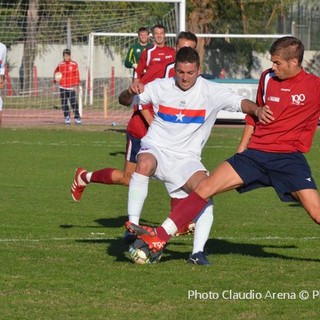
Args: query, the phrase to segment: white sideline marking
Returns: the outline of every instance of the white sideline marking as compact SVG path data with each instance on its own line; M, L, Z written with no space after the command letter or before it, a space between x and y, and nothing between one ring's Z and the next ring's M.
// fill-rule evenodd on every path
M60 146L64 147L73 146L78 146L89 145L92 147L102 147L100 146L109 147L123 147L124 144L119 143L111 144L107 142L103 141L94 141L91 143L74 143L70 144L70 143L64 141L56 142L49 142L51 143L39 141L37 142L30 142L24 141L12 140L10 141L4 141L0 142L0 145L6 145L10 144L10 145L14 144L19 145L27 145L48 146Z
M62 241L79 241L102 240L119 240L120 237L89 237L87 238L59 238L37 239L0 239L0 242L39 242ZM286 240L301 241L320 240L320 237L286 237L270 236L265 237L253 237L249 238L231 237L216 237L211 240L227 240L247 241L270 240ZM186 241L193 237L191 236L182 236L171 238L178 241Z
M115 240L120 238L111 237L107 238L97 238L91 237L89 238L57 238L39 239L0 239L0 242L41 242L60 241L78 241L97 240Z

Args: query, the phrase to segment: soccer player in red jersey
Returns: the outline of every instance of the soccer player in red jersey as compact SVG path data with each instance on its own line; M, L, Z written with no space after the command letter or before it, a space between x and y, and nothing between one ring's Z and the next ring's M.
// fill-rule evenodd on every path
M160 76L154 75L151 80L150 75L151 74L150 70L159 70L159 66L162 65L164 69L167 64L174 62L175 56L175 49L166 45L165 27L159 24L152 27L152 33L154 40L154 45L151 47L144 50L141 55L137 66L135 70L135 82L142 81L145 75L149 75L149 81L144 80L144 85ZM155 64L156 68L152 69Z
M301 41L294 37L283 37L275 41L269 50L271 57L272 67L262 73L258 87L257 102L260 107L256 111L254 116L247 116L246 120L248 124L245 128L242 141L236 154L219 165L206 179L202 180L190 195L176 206L164 223L160 227L151 229L145 226L138 226L127 222L126 227L147 243L151 249L155 251L162 250L166 243L180 226L197 216L207 204L207 199L214 195L234 189L241 193L261 187L272 186L282 201L299 201L315 223L320 224L320 197L308 163L303 154L311 149L312 140L318 124L320 112L320 78L314 75L306 73L302 67L304 47ZM272 111L273 121L266 124L264 110L267 106Z

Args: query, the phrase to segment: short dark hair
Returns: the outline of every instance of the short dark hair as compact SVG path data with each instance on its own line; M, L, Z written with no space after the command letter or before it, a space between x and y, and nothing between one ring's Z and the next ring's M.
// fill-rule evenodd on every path
M200 65L200 58L198 52L194 49L190 47L182 47L176 54L175 63L175 67L177 67L177 64L180 63L196 63L196 64L199 69Z
M154 29L156 28L163 29L166 33L166 29L165 26L164 26L161 24L157 24L153 26L152 29L152 35L154 33Z
M140 27L138 30L138 34L140 34L142 32L148 32L149 34L149 29L146 27Z
M63 57L65 54L70 55L71 55L71 50L67 48L68 49L64 49L63 52Z
M274 41L270 48L269 52L271 55L280 55L285 61L295 58L297 58L300 64L302 63L304 54L304 46L302 42L298 39L294 37L290 36L285 36Z
M180 39L190 40L195 42L195 43L197 47L197 43L198 41L197 36L193 33L189 31L181 31L178 35L176 41L176 45L177 45Z

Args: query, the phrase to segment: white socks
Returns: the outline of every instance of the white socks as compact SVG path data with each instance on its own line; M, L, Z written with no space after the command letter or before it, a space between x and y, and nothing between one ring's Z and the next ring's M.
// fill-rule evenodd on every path
M142 175L138 173L134 172L132 175L129 186L128 201L128 215L129 221L135 224L139 224L139 222L144 202L146 198L148 193L148 189L149 177Z
M129 187L128 200L128 215L129 221L135 224L139 224L139 222L144 202L147 196L148 192L149 177L134 172L131 178ZM209 237L212 225L214 220L213 209L213 203L212 199L209 199L208 203L201 213L197 216L195 230L194 234L193 249L192 254L196 253L200 251L204 251L204 247ZM168 234L173 235L177 232L177 228L173 221L169 217L163 222L162 226Z
M203 252L206 243L209 237L212 225L214 220L213 209L213 200L209 198L208 203L204 209L199 214L195 220L195 228L193 246L192 254L196 253L200 251ZM174 222L168 217L161 225L169 235L174 235L178 230Z
M87 172L86 177L86 178L89 184L91 181L92 172Z
M208 203L201 213L197 216L196 221L194 236L193 249L192 254L196 253L200 251L204 251L204 247L209 237L209 236L214 219L213 210L213 200L209 198Z
M169 218L168 218L162 223L161 227L162 226L169 236L170 235L174 235L177 231L178 229L175 223Z

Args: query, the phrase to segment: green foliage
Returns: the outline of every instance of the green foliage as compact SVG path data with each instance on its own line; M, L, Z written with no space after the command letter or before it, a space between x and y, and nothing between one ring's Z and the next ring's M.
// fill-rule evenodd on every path
M284 18L290 5L294 0L283 1L279 0L275 1L240 1L228 0L226 1L219 1L209 2L215 12L216 19L206 22L206 29L208 33L227 34L274 34L283 33L281 22ZM253 52L266 52L274 39L269 40L253 39L235 39L226 37L225 39L213 39L207 42L205 47L207 59L205 63L204 69L208 68L208 72L212 70L215 77L219 76L221 68L227 69L228 77L240 77L251 78L250 70L256 70L260 67L254 58ZM196 10L196 6L193 6L193 10Z
M67 26L68 20L71 24L72 30L72 43L83 42L91 32L135 32L142 24L150 27L157 22L173 8L172 4L166 4L152 3L148 5L141 3L123 2L119 1L107 2L87 1L79 2L73 1L43 0L39 2L38 11L39 17L37 35L37 41L40 43L54 43L65 42L65 35L67 31ZM12 43L19 37L23 40L25 36L24 31L28 7L28 3L22 3L16 4L9 2L0 4L0 22L1 30L10 26L13 31L10 33L6 32L6 37L2 37L2 41L8 43ZM0 31L1 36L3 31Z
M75 168L79 165L93 171L107 166L122 168L125 145L125 134L120 131L107 131L105 127L71 127L67 128L31 129L1 129L1 147L0 188L1 208L0 264L1 319L78 319L188 319L193 316L202 319L317 320L319 316L318 307L320 298L299 299L298 293L306 289L311 295L320 288L319 273L320 252L319 241L319 226L315 225L299 206L281 203L272 189L261 189L240 196L235 190L215 197L215 221L206 249L213 266L204 268L185 264L192 246L192 236L174 238L166 248L160 264L140 266L132 265L122 238L126 216L126 202L128 189L124 187L92 184L87 187L80 203L74 203L69 194ZM215 127L202 156L204 162L210 170L234 152L241 135L242 128L227 128ZM152 180L143 214L143 223L158 224L167 216L169 209L169 200L162 183ZM223 291L248 293L252 290L256 293L294 293L298 296L294 299L269 298L232 299ZM320 180L318 157L320 149L320 136L317 132L313 150L307 155L316 180ZM216 299L206 299L204 294L212 292L220 296ZM188 297L189 291L196 291L200 295L197 299Z

